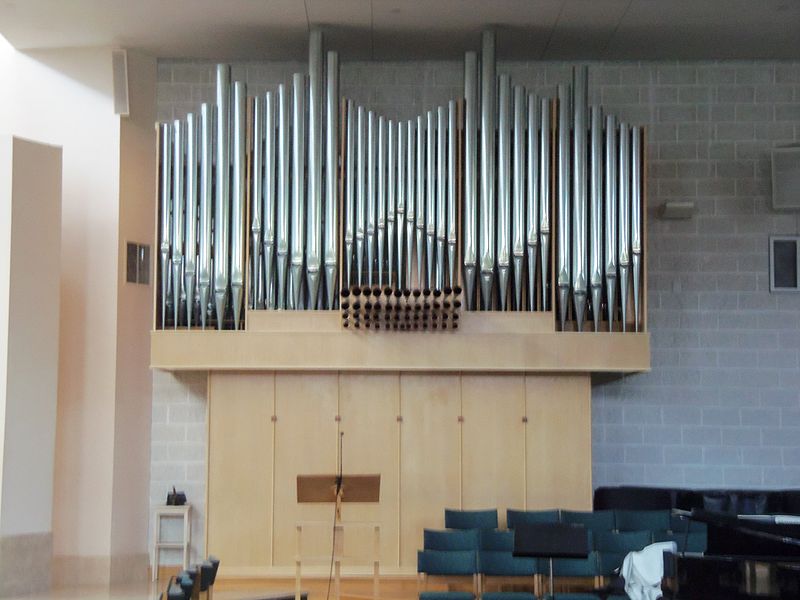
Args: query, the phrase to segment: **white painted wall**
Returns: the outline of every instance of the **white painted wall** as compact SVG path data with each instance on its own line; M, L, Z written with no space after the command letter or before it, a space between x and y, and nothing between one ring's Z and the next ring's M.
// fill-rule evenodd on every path
M3 135L0 139L0 219L4 224L0 233L0 253L5 264L0 275L0 289L6 309L2 314L6 336L0 335L0 347L6 373L5 384L0 390L3 405L4 431L0 459L2 463L2 490L0 494L0 537L50 532L52 525L53 476L58 376L58 339L61 196L61 149Z

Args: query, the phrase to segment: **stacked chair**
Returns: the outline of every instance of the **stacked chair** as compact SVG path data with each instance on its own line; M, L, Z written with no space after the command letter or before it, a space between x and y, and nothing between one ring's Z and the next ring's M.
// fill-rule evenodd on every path
M160 596L160 600L199 600L201 596L207 600L211 600L213 596L213 589L220 562L217 558L210 556L207 560L182 571L177 575L170 578L166 590Z
M560 510L527 511L508 509L507 514L508 530L498 530L498 510L461 511L446 509L445 514L445 530L424 530L424 547L418 553L418 572L420 576L420 600L533 600L539 598L550 600L627 600L623 592L599 591L601 587L616 578L625 556L654 542L674 541L680 552L705 552L706 530L704 525L673 516L667 511L644 511L614 510L587 512ZM551 597L544 581L550 567L547 559L513 557L514 529L522 524L565 523L584 527L588 533L590 553L586 559L553 559L553 576L558 579L557 590L567 588L567 592L558 591ZM455 589L448 587L442 591L427 591L429 577L451 581L457 578L467 578L470 585Z

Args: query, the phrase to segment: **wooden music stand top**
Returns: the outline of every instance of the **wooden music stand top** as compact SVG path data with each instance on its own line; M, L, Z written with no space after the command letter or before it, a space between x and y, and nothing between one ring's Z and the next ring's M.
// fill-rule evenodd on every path
M297 503L337 503L336 490L337 475L297 475ZM379 502L380 496L380 474L365 474L363 475L344 475L342 479L341 501L351 503L366 503Z

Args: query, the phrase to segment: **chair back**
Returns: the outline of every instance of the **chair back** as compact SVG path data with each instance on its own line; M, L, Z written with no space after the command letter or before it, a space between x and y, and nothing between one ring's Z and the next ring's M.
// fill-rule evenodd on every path
M666 530L670 529L670 520L671 514L669 510L617 510L615 515L616 529L620 531L637 531L648 530L653 531Z
M511 552L505 551L481 551L479 554L479 572L485 576L515 577L530 576L538 573L538 562L536 558L522 557L514 557Z
M478 529L466 530L441 530L425 529L423 533L423 546L424 550L450 551L477 551L480 547L480 533Z
M530 511L507 509L507 525L509 529L513 529L517 526L523 524L539 524L556 523L560 522L559 509L550 510Z
M498 525L498 513L497 509L476 510L465 510L445 509L445 527L449 529L457 529L461 530L472 529L497 529Z
M480 549L486 551L497 551L512 552L514 548L514 530L493 530L487 529L480 532Z
M637 551L652 543L652 531L634 531L624 532L598 531L594 533L594 549L603 552L617 552L625 554L632 551Z
M418 553L417 572L431 575L465 576L477 574L477 552L473 550L451 551L427 550L420 550Z
M610 531L615 529L615 513L613 510L587 511L565 511L561 510L561 522L566 523L583 525L586 529L594 531Z
M599 574L598 563L598 553L592 550L586 558L562 558L553 560L553 575L557 577L593 577Z

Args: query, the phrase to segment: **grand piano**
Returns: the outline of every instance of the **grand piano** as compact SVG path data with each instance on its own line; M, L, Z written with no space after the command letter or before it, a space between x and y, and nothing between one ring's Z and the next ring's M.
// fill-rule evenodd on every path
M707 524L707 552L701 554L689 553L665 554L665 577L662 587L665 600L703 600L800 599L800 517L761 517L736 516L697 510L680 514L686 518Z

